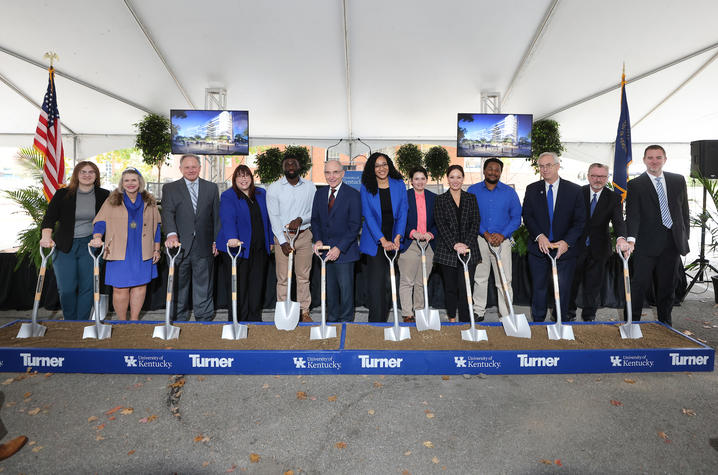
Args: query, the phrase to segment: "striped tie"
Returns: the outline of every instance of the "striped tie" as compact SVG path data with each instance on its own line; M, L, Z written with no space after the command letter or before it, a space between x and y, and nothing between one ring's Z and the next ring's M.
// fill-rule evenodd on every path
M191 200L194 212L196 213L197 209L197 205L198 197L196 186L197 188L197 181L190 183L190 188L189 186Z
M670 229L673 223L668 205L668 200L661 181L661 177L654 178L656 185L656 189L658 197L660 209L661 213L662 223L665 227Z

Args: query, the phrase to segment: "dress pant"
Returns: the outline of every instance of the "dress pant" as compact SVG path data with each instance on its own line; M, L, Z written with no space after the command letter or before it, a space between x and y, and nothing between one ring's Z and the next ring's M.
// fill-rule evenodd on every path
M632 320L640 321L646 292L651 285L655 284L657 315L659 321L672 326L672 319L671 315L675 297L676 280L678 273L679 253L675 245L670 229L665 229L667 234L664 247L660 254L656 256L646 256L636 252L631 257L633 266L630 283L632 296ZM650 239L649 236L642 239ZM624 311L624 319L627 318Z
M606 272L607 259L595 259L592 255L589 248L585 248L576 260L576 267L572 284L568 312L566 315L567 320L575 320L577 308L576 301L580 284L583 284L582 291L583 306L581 316L584 321L594 321L597 309L600 305L600 296Z
M448 318L455 318L458 308L459 321L464 322L470 322L470 316L469 312L473 310L472 305L469 304L468 299L463 265L453 267L442 264L440 265L444 285L445 301L446 309ZM468 266L469 276L469 286L474 280L475 270L476 266L471 264Z
M299 302L302 312L309 311L311 303L310 285L309 286L313 255L312 234L310 228L300 232L295 240L294 245L293 272L296 278L296 285L297 301ZM287 296L288 268L288 256L285 256L278 241L275 236L275 267L277 279L277 285L276 289L277 301L285 301Z
M552 282L552 265L548 256L544 255L539 256L529 253L528 258L532 284L531 311L532 318L534 322L542 322L546 320L547 306L547 293L549 289L549 282ZM576 258L568 258L564 255L557 260L557 270L559 283L560 305L562 318L567 315L569 301L572 282L576 265ZM550 300L554 300L553 294Z
M495 284L498 294L498 309L500 318L509 314L508 307L504 293L496 258L489 248L489 244L483 236L478 236L477 240L478 242L482 262L476 265L473 293L473 304L474 313L481 317L485 316L489 279L491 270L493 268ZM511 244L510 240L506 239L500 244L499 248L502 266L508 282L509 298L513 299L513 293L511 285L512 279L512 265Z
M411 244L401 255L398 264L400 274L399 291L402 315L405 316L414 316L416 309L423 309L425 305L424 296L423 275L421 257L421 250L415 239ZM432 268L433 257L434 253L430 245L427 245L425 253L426 254L427 280Z
M189 306L189 298L190 286L192 290L192 301L194 316L197 321L212 321L215 315L213 298L214 288L214 274L213 270L214 256L199 256L191 248L188 255L181 254L178 258L176 282L177 287L176 294L177 301L174 312L174 319L178 321L188 321L190 317Z
M248 259L236 258L237 268L237 317L239 321L262 321L262 308L265 292L264 287L269 259L265 249L251 251ZM232 321L232 303L231 274L226 280L226 285L228 298L228 320ZM231 271L232 261L227 253L222 252L223 267Z
M333 262L326 262L326 280L327 320L333 322L354 322L354 262L339 263Z
M91 236L73 239L73 245L68 253L57 250L53 258L53 266L56 278L64 320L88 320L93 306L93 261L89 254L87 244L91 241Z
M386 322L390 306L392 305L391 298L386 290L392 288L387 283L389 279L389 262L384 253L383 247L379 245L375 256L366 255L366 278L367 306L369 311L368 322ZM396 273L397 263L400 260L398 256L395 262L395 271Z

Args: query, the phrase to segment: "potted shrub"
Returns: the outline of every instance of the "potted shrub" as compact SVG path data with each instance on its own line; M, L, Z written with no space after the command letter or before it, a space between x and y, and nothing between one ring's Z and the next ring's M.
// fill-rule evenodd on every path
M531 134L532 148L532 155L529 160L536 173L539 174L538 162L538 158L541 153L548 152L553 152L560 156L565 149L561 142L560 137L559 125L557 121L548 119L544 119L533 123Z
M445 175L450 163L450 157L448 151L444 148L440 146L434 146L427 151L424 157L425 166L430 176L438 183L443 177Z
M171 152L171 127L170 120L163 116L151 113L146 115L142 120L134 125L137 129L137 133L135 147L141 151L143 158L143 162L151 166L156 166L158 170L158 183L161 183L161 168L167 161Z
M421 151L417 145L409 143L400 146L396 153L396 163L397 167L406 180L410 182L411 178L409 175L412 169L422 165L423 155Z
M280 149L276 147L272 147L263 151L256 156L256 165L255 175L259 178L261 183L268 184L277 180L282 174L282 168L281 164L282 160L282 153Z

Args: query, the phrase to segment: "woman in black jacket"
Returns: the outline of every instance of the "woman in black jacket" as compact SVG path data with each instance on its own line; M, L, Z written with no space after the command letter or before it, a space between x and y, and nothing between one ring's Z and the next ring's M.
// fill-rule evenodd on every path
M462 190L464 178L464 172L462 167L458 165L451 165L447 171L447 176L450 190L435 198L434 218L439 234L436 245L434 257L434 262L440 264L444 286L447 315L450 322L455 322L456 311L458 306L460 322L470 322L463 265L459 261L457 252L462 253L469 249L471 253L471 259L468 265L470 282L473 286L476 265L481 259L477 239L479 231L480 215L477 201L475 195Z
M41 225L42 231L40 245L45 248L57 247L53 262L63 314L65 320L88 320L92 307L93 285L93 261L88 252L88 244L92 238L93 219L108 196L110 191L100 188L100 171L94 163L87 161L81 161L75 166L68 186L57 191L50 202Z

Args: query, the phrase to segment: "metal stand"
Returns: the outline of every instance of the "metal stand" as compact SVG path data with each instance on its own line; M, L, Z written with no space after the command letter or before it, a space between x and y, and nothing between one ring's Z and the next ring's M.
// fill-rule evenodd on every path
M702 220L701 227L701 240L699 257L690 264L685 267L688 268L698 265L698 269L686 289L686 291L681 301L682 302L689 293L692 287L698 282L710 282L707 275L709 269L718 274L718 269L717 269L711 265L709 260L705 258L705 240L706 224L705 220ZM706 212L706 205L707 191L704 185L703 190L702 217Z
M398 250L393 251L394 255L391 259L385 248L384 253L390 264L390 279L394 318L394 322L393 327L385 328L384 333L384 339L391 341L399 341L411 338L410 333L410 329L407 327L399 325L399 316L397 303L396 284L396 279L394 265L395 260L398 254Z
M41 257L41 265L39 272L33 306L32 317L32 323L22 323L16 338L43 337L47 329L48 328L37 323L37 315L45 277L47 260L52 256L55 250L55 246L53 246L48 254L44 254L42 246L38 249Z
M320 326L312 326L310 333L310 340L334 338L337 336L337 331L336 326L327 326L326 321L326 251L330 250L330 246L320 246L315 251L315 253L322 263L321 274L321 322ZM325 252L324 257L319 253L323 251Z
M176 257L181 253L181 244L176 247L177 251L173 256L170 251L170 248L166 248L166 253L169 259L169 266L167 290L165 324L155 327L153 333L153 338L158 338L166 340L175 339L179 338L180 329L179 327L171 325L170 320L172 299L175 262Z
M95 324L93 325L84 327L83 332L83 339L89 338L100 339L106 339L110 338L112 329L111 325L101 324L100 313L99 259L103 254L105 247L104 242L101 247L99 253L95 254L93 247L88 242L88 251L93 261L93 291Z
M471 258L471 252L468 248L464 255L467 256L465 260L462 258L462 254L457 251L457 255L460 262L463 264L466 289L468 310L470 318L471 327L469 329L461 331L462 340L472 341L473 342L488 341L487 332L484 330L477 329L474 317L473 310L472 285L468 269L468 264Z
M231 279L232 295L232 317L233 323L224 325L222 329L222 339L228 339L233 340L246 339L248 334L248 326L243 324L238 324L237 313L237 281L236 260L242 249L242 245L241 242L236 253L232 254L229 244L227 242L227 252L232 261Z

